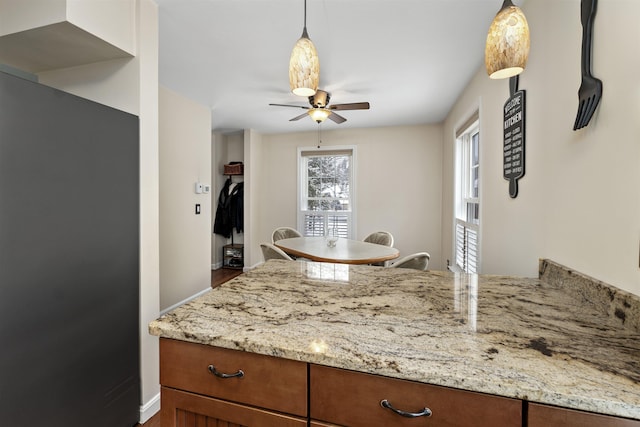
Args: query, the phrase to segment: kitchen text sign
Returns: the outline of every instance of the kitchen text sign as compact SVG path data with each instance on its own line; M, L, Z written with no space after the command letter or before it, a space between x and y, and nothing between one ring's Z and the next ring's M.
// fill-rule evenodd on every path
M510 97L504 105L504 114L503 129L504 133L503 144L503 178L509 181L509 193L510 197L515 198L518 193L518 184L517 180L523 177L525 173L525 106L526 94L524 90L518 90L518 76L510 78Z

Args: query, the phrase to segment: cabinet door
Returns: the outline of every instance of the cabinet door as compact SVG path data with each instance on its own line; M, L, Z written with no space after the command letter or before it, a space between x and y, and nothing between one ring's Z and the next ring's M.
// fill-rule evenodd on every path
M165 387L162 387L161 400L161 427L189 427L212 426L241 427L303 427L307 426L306 419L298 418L254 408Z
M511 399L414 382L383 377L315 365L310 366L310 410L311 418L350 427L412 427L428 425L442 427L520 427L522 423L522 401L515 399ZM385 399L395 408L407 412L418 413L427 407L432 413L430 417L405 418L380 404Z
M327 423L313 420L311 420L310 423L310 427L344 427L334 424Z
M640 421L614 417L568 409L548 406L539 404L529 403L528 408L528 426L531 427L640 427Z
M268 409L307 417L307 363L245 352L162 338L160 342L160 382L164 386ZM216 372L227 374L237 374L241 369L243 373L241 377L221 378L211 372L209 366L214 367Z

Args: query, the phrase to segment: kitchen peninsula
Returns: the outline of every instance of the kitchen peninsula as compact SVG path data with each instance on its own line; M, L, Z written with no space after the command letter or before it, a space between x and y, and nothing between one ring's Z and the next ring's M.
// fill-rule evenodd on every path
M204 399L203 395L213 395L210 405L233 405L232 412L242 403L271 410L287 420L256 425L304 425L321 426L348 425L344 418L332 419L341 402L328 402L332 393L328 377L343 381L339 388L347 387L356 379L340 380L343 375L363 375L363 381L409 380L400 382L450 391L463 401L488 397L492 401L478 405L517 420L517 426L524 415L534 419L540 406L547 405L640 420L640 340L637 298L614 288L594 291L594 295L604 294L608 303L621 302L611 316L595 303L597 297L590 294L588 303L575 296L589 291L563 287L563 278L574 273L549 261L541 261L541 279L442 272L272 260L173 310L150 324L150 333L161 337L161 371L163 419L176 416L168 407L178 399L197 413L206 403L187 405L188 399ZM260 400L245 402L236 394L239 381L250 387L253 358L271 360L283 369L280 381L262 378L261 383L280 384L271 391L286 407L271 407ZM219 396L211 388L221 372L236 377L219 380L226 382ZM396 416L377 402L373 405L382 412L377 417ZM637 426L636 421L622 419L623 424L599 424ZM291 388L281 385L291 376ZM401 402L389 402L408 411ZM189 387L191 380L197 383L192 391ZM304 400L294 404L296 394ZM424 398L424 408L432 404ZM438 409L432 407L434 420ZM464 407L450 411L461 413Z

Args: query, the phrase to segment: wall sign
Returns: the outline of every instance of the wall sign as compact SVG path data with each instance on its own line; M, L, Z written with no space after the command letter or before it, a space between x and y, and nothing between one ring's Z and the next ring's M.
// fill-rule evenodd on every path
M525 107L526 95L524 90L518 90L519 77L517 75L510 78L509 84L510 88L510 96L504 106L504 114L503 129L504 133L503 144L503 178L509 181L509 194L512 199L518 196L518 184L517 180L523 177L525 173Z

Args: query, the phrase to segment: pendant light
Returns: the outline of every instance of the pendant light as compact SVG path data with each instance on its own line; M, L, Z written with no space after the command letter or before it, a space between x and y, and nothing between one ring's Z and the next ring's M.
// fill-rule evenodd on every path
M526 18L521 9L513 4L511 0L504 0L502 7L494 19L489 29L486 41L485 54L485 63L488 75L493 79L499 79L508 78L521 73L525 68L528 58L530 43L529 27Z
M304 2L304 25L301 38L295 44L291 54L289 68L289 78L291 90L295 95L308 97L314 95L318 87L319 81L319 60L315 46L309 38L306 26L306 0Z

